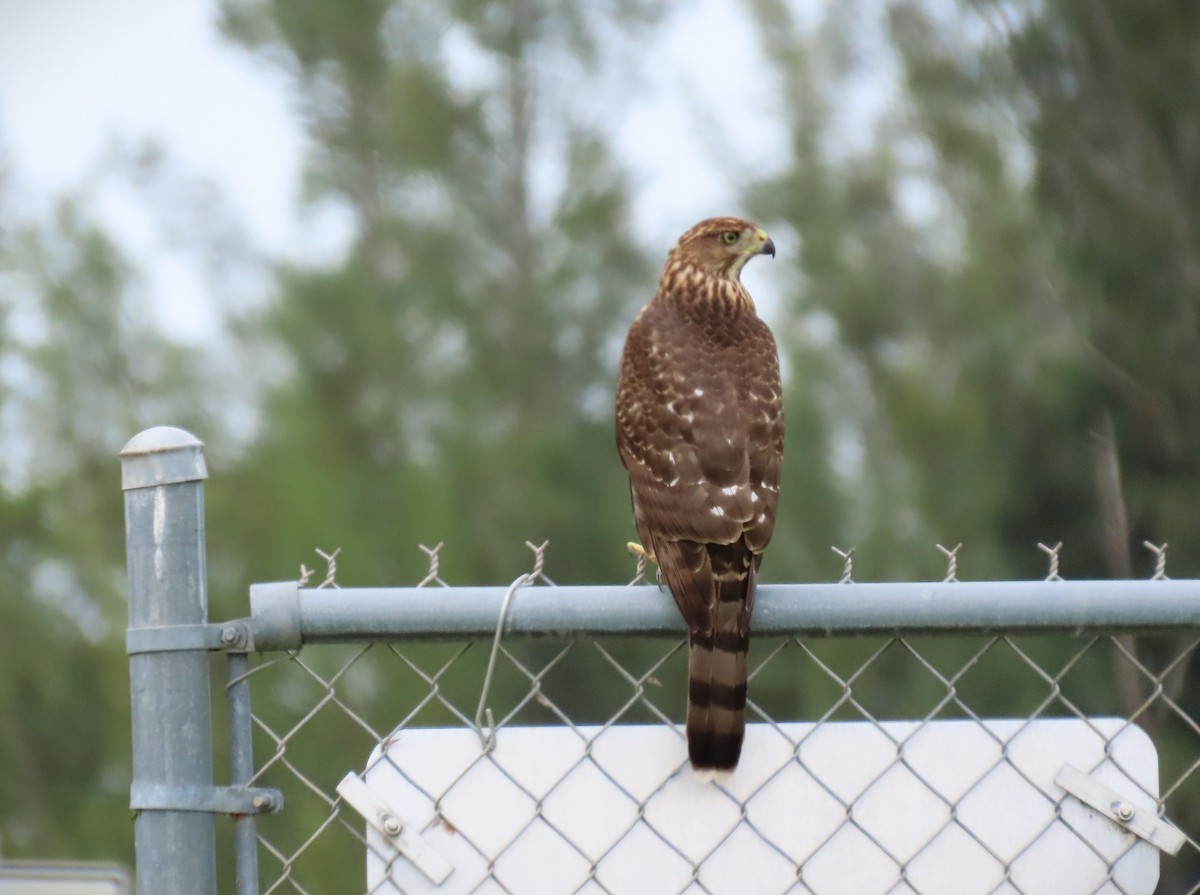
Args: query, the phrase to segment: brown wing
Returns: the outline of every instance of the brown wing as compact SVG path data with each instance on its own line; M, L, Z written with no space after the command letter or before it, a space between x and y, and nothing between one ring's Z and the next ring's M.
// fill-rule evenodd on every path
M693 327L676 318L674 309L651 303L632 325L623 353L617 391L617 447L629 474L635 524L644 546L658 554L662 542L691 541L704 544L731 544L744 539L747 549L757 557L770 541L776 514L783 434L778 362L774 340L764 323L751 316L742 321L744 332L728 334L727 339L697 339ZM680 607L690 624L704 624L698 613L709 609L705 606Z

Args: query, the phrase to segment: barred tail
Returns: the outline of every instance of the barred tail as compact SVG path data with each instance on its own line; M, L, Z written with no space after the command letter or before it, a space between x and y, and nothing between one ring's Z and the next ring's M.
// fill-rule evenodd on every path
M689 637L689 698L686 717L686 730L690 762L695 770L732 771L738 763L744 738L749 634L749 614L747 604L752 599L753 575L744 573L736 578L716 581L717 599L710 630L691 630Z

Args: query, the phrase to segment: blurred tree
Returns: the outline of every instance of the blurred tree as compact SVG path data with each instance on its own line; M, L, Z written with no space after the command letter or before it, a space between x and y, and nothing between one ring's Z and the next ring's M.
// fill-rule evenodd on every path
M1187 200L1191 174L1186 156L1193 60L1186 47L1194 16L1159 6L1098 13L1089 4L893 3L883 15L871 4L843 4L814 30L797 23L783 2L752 2L788 102L782 111L793 139L791 168L751 190L751 203L764 217L785 220L800 236L799 321L784 332L793 372L788 486L831 510L810 516L806 502L786 504L780 530L801 530L803 542L859 544L862 568L887 577L929 574L937 568L931 544L963 541L966 568L979 577L1037 574L1044 565L1034 542L1063 540L1069 575L1127 575L1153 558L1130 547L1146 537L1194 542L1196 521L1182 509L1196 479L1188 458L1196 351L1191 344ZM903 86L877 116L841 101L865 79L883 89L891 71ZM1120 66L1139 73L1119 90L1108 89ZM1160 56L1145 30L1172 36ZM1165 95L1180 103L1178 116L1157 108Z
M936 54L952 50L986 62L975 47L914 46L898 21L889 36L875 6L845 3L815 27L798 23L785 3L752 2L769 56L789 101L781 111L791 138L792 164L782 173L750 188L749 202L764 219L784 220L799 236L793 320L780 331L791 372L786 488L798 498L781 503L780 533L792 543L858 545L858 567L866 577L935 577L945 565L932 545L965 542L966 568L979 577L1011 575L1041 564L1034 547L1039 527L1009 526L1008 519L1038 492L1023 477L1022 445L1045 421L1028 417L1028 403L1051 366L1071 363L1072 346L1061 341L1062 323L1046 308L1046 271L1051 269L1041 227L1012 168L1013 137L1002 114L1008 97L1002 83L983 95L969 93ZM908 91L897 90L874 119L869 109L841 102L868 81L874 91L888 90L899 60ZM792 568L772 572L790 577L830 568L830 559L797 553Z
M610 398L614 345L654 274L628 226L627 187L583 98L604 91L618 56L599 47L653 21L655 3L627 0L604 12L521 0L495 3L306 3L226 2L223 28L232 39L283 65L292 76L312 143L306 183L313 209L345 213L348 233L345 257L325 266L279 264L276 294L266 311L242 319L242 333L259 353L281 360L284 370L263 409L260 437L238 472L237 513L229 544L253 530L262 549L242 556L234 581L289 574L314 546L344 546L346 574L376 581L414 580L424 562L416 544L447 541L443 558L456 582L515 576L525 564L521 540L552 539L551 564L575 578L608 578L630 564L610 538L628 514L625 487L611 447Z
M123 545L122 510L115 453L132 432L165 418L210 429L196 384L201 378L193 353L165 340L155 331L130 265L106 234L90 221L76 200L63 200L47 221L27 221L5 208L0 243L0 479L0 615L4 620L3 647L0 651L0 768L0 835L6 855L132 858L130 828L112 821L128 816L128 680L120 633L124 627Z
M1131 533L1132 542L1170 540L1180 561L1194 575L1200 550L1200 519L1190 510L1200 495L1200 266L1200 60L1194 50L1200 35L1200 9L1166 2L1095 4L1065 0L1048 6L979 4L982 12L1003 24L1013 70L1026 98L1027 130L1036 162L1034 188L1037 201L1050 221L1073 289L1064 299L1081 312L1093 391L1092 428L1110 433L1104 448L1114 455L1128 521L1109 520ZM1108 574L1125 575L1135 563L1114 544L1106 560ZM1112 418L1100 426L1099 415Z

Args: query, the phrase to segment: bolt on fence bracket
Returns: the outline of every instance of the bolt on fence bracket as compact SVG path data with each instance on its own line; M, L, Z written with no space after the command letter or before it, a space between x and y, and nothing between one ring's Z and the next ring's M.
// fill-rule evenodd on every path
M1158 818L1152 809L1136 806L1122 795L1070 764L1065 764L1058 774L1054 782L1068 793L1107 817L1117 825L1128 830L1167 854L1176 855L1185 841L1185 836L1173 826Z
M366 820L368 824L382 835L432 882L439 885L445 881L454 869L452 864L424 840L416 830L402 819L400 815L375 795L358 775L352 772L346 775L336 787L337 793Z
M126 629L126 655L166 652L202 651L242 651L248 649L250 638L249 626L244 622L227 622L138 627Z
M159 783L136 783L131 784L130 807L136 811L189 811L233 815L253 815L278 812L283 806L283 794L277 789L233 786L178 785Z

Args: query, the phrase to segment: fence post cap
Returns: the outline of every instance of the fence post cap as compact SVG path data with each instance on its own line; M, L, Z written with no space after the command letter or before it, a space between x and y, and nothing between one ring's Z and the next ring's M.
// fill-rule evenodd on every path
M159 426L144 430L128 441L119 454L122 467L122 490L131 490L207 479L207 472L203 456L203 442L188 431L177 427Z

